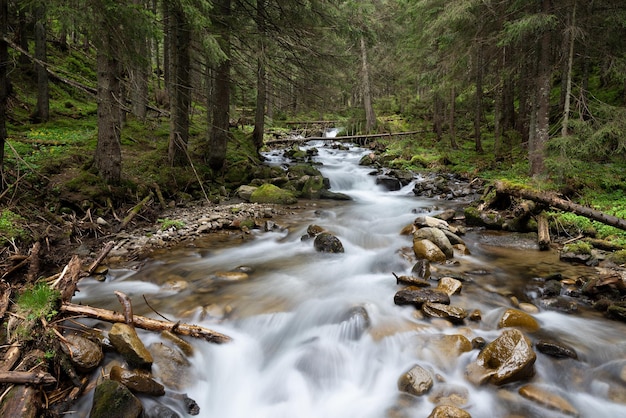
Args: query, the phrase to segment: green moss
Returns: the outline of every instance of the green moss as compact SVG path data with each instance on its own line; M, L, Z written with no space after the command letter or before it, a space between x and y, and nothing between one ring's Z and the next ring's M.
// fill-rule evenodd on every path
M161 224L161 230L166 230L172 228L176 229L177 230L182 228L186 225L185 224L184 222L179 220L163 219L158 219L157 222Z
M620 250L614 252L608 256L608 259L616 264L621 265L622 265L626 264L626 250Z
M0 212L0 244L4 245L8 242L16 240L25 240L28 235L25 228L26 224L26 220L21 216L8 209L5 209Z
M253 203L287 204L292 204L297 203L297 199L294 194L271 184L263 184L252 193L250 200Z
M568 244L563 247L563 251L566 252L571 252L577 254L587 254L587 255L591 254L592 248L592 246L588 243L581 241L579 241L574 243Z

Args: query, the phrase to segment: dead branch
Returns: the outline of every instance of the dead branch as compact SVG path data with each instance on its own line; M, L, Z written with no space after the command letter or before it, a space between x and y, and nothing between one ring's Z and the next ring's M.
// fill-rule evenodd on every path
M0 319L2 319L5 313L8 308L11 294L11 288L9 284L4 280L0 280Z
M140 202L132 208L127 216L123 219L121 225L120 223L119 229L122 230L126 228L126 227L132 220L154 196L154 194L151 190L150 193Z
M124 316L126 324L132 325L133 321L133 312L132 303L129 297L124 293L120 291L114 291L114 292L123 308Z
M152 331L159 331L168 330L174 333L181 335L204 339L206 341L220 344L231 341L230 337L203 327L183 323L158 320L136 315L133 315L132 321L132 325L139 328ZM63 303L60 309L63 312L74 314L79 314L88 317L111 322L125 323L126 319L124 315L120 313L104 309L69 303Z
M43 372L39 371L35 372L28 372L11 371L7 372L0 372L0 383L26 384L41 385L45 385L52 384L56 383L56 379L48 373Z
M83 275L81 269L81 263L78 256L74 254L60 276L54 283L52 287L60 290L61 294L61 301L70 301L76 291L77 283Z
M109 241L105 246L97 258L90 266L87 271L87 275L91 275L104 259L112 249L113 248L115 243L113 241Z
M293 138L288 138L265 141L265 145L271 145L283 143L304 143L310 141L354 141L367 140L377 138L389 138L397 136L412 135L425 132L423 131L413 131L409 132L386 133L378 134L356 135L332 137L315 137Z

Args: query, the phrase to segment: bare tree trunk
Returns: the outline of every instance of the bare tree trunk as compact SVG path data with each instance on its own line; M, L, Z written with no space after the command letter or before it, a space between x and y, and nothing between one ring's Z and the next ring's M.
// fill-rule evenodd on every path
M133 115L140 120L145 120L147 114L148 96L148 83L150 59L148 52L148 39L143 38L133 40L137 45L138 56L133 64L130 75L131 87L131 98ZM142 0L133 0L133 4L139 7L144 3Z
M4 171L4 156L5 142L7 137L6 124L6 116L9 87L9 81L7 75L7 65L9 64L8 47L7 43L3 39L7 36L8 30L8 0L0 0L0 190L5 190Z
M550 55L550 49L552 37L550 31L546 30L542 36L540 41L537 84L536 96L537 100L536 107L537 111L536 124L536 133L534 139L534 143L530 148L529 158L530 166L530 175L534 177L545 173L545 148L549 138L549 125L550 93L552 69ZM551 12L551 0L543 0L542 5L543 13L548 14Z
M265 71L266 49L265 40L266 26L265 22L266 16L266 0L257 0L257 25L259 40L258 39L257 76L257 95L254 128L252 136L253 142L258 152L263 145L265 126L265 111L267 99L266 70Z
M474 107L474 128L475 150L478 153L483 153L481 130L482 115L483 109L482 110L483 94L483 80L484 70L483 66L484 62L483 55L483 46L481 42L477 46L477 50L475 64L475 77L476 91Z
M214 170L219 170L223 167L226 157L226 153L229 136L230 78L230 43L228 18L231 12L231 0L219 0L215 7L218 14L216 24L218 30L221 35L220 46L226 57L218 66L215 72L215 84L213 104L213 123L209 138L209 148L207 151L207 160L210 167Z
M571 28L568 28L569 35L568 36L569 40L568 50L567 65L565 74L566 84L563 106L563 119L561 131L561 136L566 137L568 134L568 128L570 111L571 101L572 79L572 71L574 52L574 46L575 38L572 30L575 24L576 10L576 0L574 4L571 17Z
M35 65L37 73L37 110L36 119L40 122L46 122L49 118L49 100L48 77L48 72L44 66L36 62ZM46 33L46 29L45 25L46 19L46 12L45 5L41 4L36 11L35 36L35 57L42 62L47 62Z
M362 68L362 78L363 100L366 118L366 124L365 129L367 133L371 132L376 126L376 116L372 105L371 88L369 77L369 68L365 38L361 35L360 41Z
M440 142L443 138L444 107L442 99L438 91L433 94L433 129L436 134L437 142Z
M190 52L191 30L180 2L170 4L169 23L169 38L170 42L169 55L170 63L169 86L168 91L170 95L170 132L168 152L168 158L170 165L177 166L185 165L187 161L187 150L189 134L189 112L191 101L190 72Z
M100 175L106 182L114 184L119 183L121 176L120 111L120 85L121 67L116 57L117 49L115 42L109 28L102 22L103 33L100 47L97 52L97 77L98 85L97 89L98 107L98 138L95 156L95 163Z
M456 107L456 90L452 86L450 94L450 108L449 121L449 125L450 145L452 149L458 149L458 145L456 141L455 117Z

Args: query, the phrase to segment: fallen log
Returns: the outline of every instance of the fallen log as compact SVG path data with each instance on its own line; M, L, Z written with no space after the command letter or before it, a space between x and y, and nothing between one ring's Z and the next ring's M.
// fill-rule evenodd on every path
M0 383L24 384L41 385L47 385L56 383L56 379L48 373L39 371L32 372L28 372L12 371L4 372L0 371Z
M310 141L347 141L366 140L376 138L392 137L397 136L412 135L425 132L426 131L412 131L408 132L387 133L373 134L355 135L331 137L314 137L292 138L286 138L266 141L265 144L268 145L283 143L304 143Z
M548 220L546 216L543 212L537 216L538 234L538 244L541 251L549 249L550 241L551 241L550 236Z
M152 331L162 331L167 330L173 333L181 335L204 339L206 341L220 344L230 342L231 337L203 327L178 322L174 323L170 321L157 320L137 315L132 315L132 325L139 328ZM109 310L64 302L61 306L60 311L67 313L80 315L109 322L127 323L127 319L124 314Z
M507 194L515 197L522 198L545 204L564 211L571 212L622 230L626 230L626 220L585 206L574 203L558 197L552 194L544 192L539 192L528 189L517 188L498 181L495 184L497 193Z

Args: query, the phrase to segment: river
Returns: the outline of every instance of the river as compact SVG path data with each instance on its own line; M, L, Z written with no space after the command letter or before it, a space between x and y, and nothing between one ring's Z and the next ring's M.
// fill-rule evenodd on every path
M212 236L189 247L163 253L136 270L112 270L104 283L88 278L82 281L74 301L119 310L113 290L121 290L135 300L135 314L156 315L140 301L144 295L154 309L170 319L195 323L232 336L233 342L221 346L192 340L196 352L190 359L191 382L182 391L198 403L201 417L237 418L428 417L440 396L452 398L473 417L560 417L564 415L521 397L517 390L523 383L476 387L465 378L465 367L479 355L477 350L453 355L438 343L441 336L457 334L491 341L503 332L495 325L505 309L512 306L511 295L526 300L528 282L556 272L572 278L591 273L591 268L562 264L554 250L539 253L531 238L476 230L463 236L472 255L455 254L455 262L435 269L435 275L447 274L465 278L461 294L452 297L453 305L482 312L482 320L454 326L447 322L420 317L412 307L394 305L394 295L400 288L392 274L409 275L414 262L402 256L402 249L411 247L411 239L398 233L420 213L434 215L447 208L462 208L463 202L424 198L413 195L412 184L392 193L376 185L370 169L357 164L367 150L354 146L342 151L317 143L319 168L330 181L332 190L352 196L349 202L310 201L310 210L274 221L285 228L269 232L255 232L255 238L244 242L236 236ZM534 315L541 325L541 332L576 349L579 359L556 359L537 352L536 374L530 381L567 400L584 417L626 417L626 324L610 321L587 309L573 315L542 309ZM417 363L437 377L430 393L419 398L399 394L397 383L399 377ZM346 251L342 254L316 253L311 242L301 240L309 224L318 224L340 238ZM250 276L247 280L229 280L215 273L242 270L243 265ZM139 331L146 343L161 341L158 334ZM181 416L186 416L180 405L166 398L161 399ZM267 155L272 165L284 162L278 154Z

